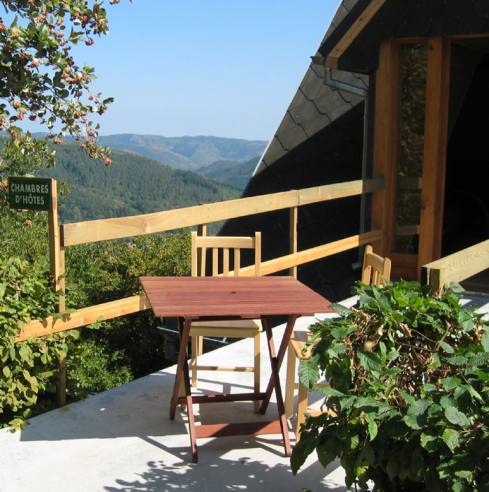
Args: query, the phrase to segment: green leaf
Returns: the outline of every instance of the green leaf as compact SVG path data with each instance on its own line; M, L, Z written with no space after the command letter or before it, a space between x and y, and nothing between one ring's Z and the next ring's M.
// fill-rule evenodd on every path
M436 385L428 383L422 385L422 390L427 393L433 392L437 390L437 389Z
M358 467L362 467L369 466L373 464L375 460L375 454L372 448L369 444L366 444L361 450L358 456L357 457L356 464L354 464Z
M434 353L432 356L432 358L431 362L428 366L428 368L433 369L439 368L441 365L440 357L438 353Z
M442 383L445 390L449 391L454 389L462 383L461 379L457 377L449 377L442 380Z
M415 415L405 415L402 420L406 425L412 429L417 430L421 429L421 426L419 421L419 417Z
M329 386L321 386L317 388L317 391L325 394L329 396L338 397L346 397L345 393L342 392L336 389Z
M461 366L466 364L468 361L468 359L466 357L462 356L454 356L456 357L451 357L447 359L450 365Z
M453 453L460 443L460 433L455 430L450 428L446 428L442 434L442 438L445 443L451 451Z
M2 371L4 376L7 378L9 378L11 375L11 371L8 366L4 366Z
M301 438L299 442L295 445L292 451L291 460L291 466L293 474L295 475L303 464L309 455L313 452L316 447L318 443L317 435L308 431L303 431L301 434Z
M323 467L327 467L330 463L334 461L341 452L341 441L333 436L328 436L324 439L322 439L316 449L319 461Z
M446 353L451 354L455 353L454 352L454 350L452 346L447 343L443 341L440 342L440 346Z
M307 360L301 361L299 368L299 377L302 384L308 388L312 388L315 383L319 380L320 375L318 363L319 357L316 355Z
M423 448L430 452L436 451L438 448L438 437L424 433L423 432L420 436L420 443Z
M470 366L474 366L479 367L485 365L489 360L489 352L481 352L470 358L469 363Z
M28 344L21 344L20 348L19 349L19 354L21 358L22 361L30 363L34 360L33 359L32 350L26 345Z
M338 339L343 339L349 332L349 328L345 326L338 326L340 327L333 328L330 332L333 338Z
M489 329L487 326L482 337L481 342L485 352L489 352ZM0 293L1 293L1 289L0 288ZM0 294L0 299L1 297L1 295Z
M375 439L378 433L378 427L376 421L373 419L369 419L368 422L368 426L369 440L372 441Z
M414 402L408 409L407 413L408 415L419 416L423 415L429 407L433 402L429 400L423 399L419 399Z
M366 352L368 353L358 352L357 355L360 363L365 370L370 371L379 371L382 367L381 361L378 355L374 353Z
M445 408L445 415L448 421L453 424L463 427L469 427L470 423L466 415L454 407Z
M344 317L345 317L353 313L354 312L350 309L338 303L332 303L330 307L337 313L341 316Z

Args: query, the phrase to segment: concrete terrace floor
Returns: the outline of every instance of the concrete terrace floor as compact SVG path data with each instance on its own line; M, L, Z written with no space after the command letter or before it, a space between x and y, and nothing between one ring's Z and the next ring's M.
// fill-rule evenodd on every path
M324 470L313 455L295 478L291 473L289 458L284 458L281 435L243 436L199 440L199 464L192 464L184 411L179 411L174 422L168 419L169 403L175 371L173 366L114 389L33 418L22 432L12 433L5 429L0 431L0 492L117 491L163 491L172 490L205 491L271 490L290 491L315 490L345 491L343 470L337 465ZM194 405L198 421L209 423L231 421L269 420L276 418L276 406L273 399L265 416L254 415L252 402L215 403L200 406ZM200 372L200 387L202 391L252 391L252 373ZM202 356L202 362L218 361L220 365L249 364L253 353L252 339L245 339ZM262 386L266 385L270 375L266 340L262 337ZM306 329L315 318L301 318L296 324L297 329ZM274 329L277 347L283 332L283 325ZM284 390L286 364L284 360L281 375ZM310 399L320 401L322 396L316 395ZM291 432L292 446L295 441Z
M199 440L199 464L192 464L184 412L178 412L174 422L168 419L169 403L175 370L173 366L114 389L33 418L22 432L12 433L5 429L0 430L0 492L56 492L63 491L148 492L180 490L209 492L248 490L252 491L273 490L300 492L304 489L344 492L344 470L337 464L324 470L313 454L295 478L291 473L289 459L284 457L281 435L243 436ZM265 416L254 415L251 402L240 402L202 405L199 416L198 405L194 406L198 421L207 423L231 421L267 420L276 418L276 406L273 400ZM243 373L201 372L200 384L201 391L251 391L253 375ZM204 355L202 361L229 365L250 363L253 351L252 339L239 341ZM489 313L489 297L485 294L467 293L463 302L477 306L481 312ZM266 342L262 336L262 386L268 382L269 370ZM296 329L305 330L316 318L301 318L296 322ZM284 326L274 328L276 345L280 341ZM322 400L321 394L312 394L309 400L319 405ZM283 390L286 365L284 360L281 373ZM350 307L356 299L351 298L341 303ZM333 317L330 313L317 318Z

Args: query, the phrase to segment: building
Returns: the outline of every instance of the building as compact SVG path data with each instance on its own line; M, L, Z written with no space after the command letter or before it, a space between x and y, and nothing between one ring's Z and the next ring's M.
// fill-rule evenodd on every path
M484 169L489 159L486 145L489 135L489 127L484 121L489 109L489 3L482 0L455 1L439 0L345 0L341 4L276 133L261 160L245 192L249 196L376 176L385 178L385 190L371 199L352 198L299 208L299 250L373 228L383 229L383 240L374 246L379 252L392 258L395 276L417 279L421 266L442 256L489 238L489 196L485 190ZM359 253L351 251L302 267L299 277L333 298L343 298L356 275L353 266ZM274 257L288 250L288 217L282 212L231 220L223 228L223 234L256 230L264 231L265 257Z

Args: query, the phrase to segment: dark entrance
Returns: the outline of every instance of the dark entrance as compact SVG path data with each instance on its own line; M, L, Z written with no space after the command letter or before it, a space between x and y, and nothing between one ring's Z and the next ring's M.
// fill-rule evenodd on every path
M485 39L458 41L452 44L451 82L449 127L449 140L447 158L442 256L450 254L489 238L489 181L486 177L486 171L489 167L489 40Z

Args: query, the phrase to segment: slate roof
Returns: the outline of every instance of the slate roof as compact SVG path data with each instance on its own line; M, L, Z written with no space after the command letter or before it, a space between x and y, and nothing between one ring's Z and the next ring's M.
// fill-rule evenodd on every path
M334 89L324 84L324 66L310 64L308 69L282 121L255 171L255 175L273 164L293 149L313 136L354 107L363 102L362 98L343 91ZM337 27L360 0L343 0L340 5L320 45L321 47ZM362 87L368 88L368 77L347 72L335 71L334 77L339 80Z

